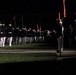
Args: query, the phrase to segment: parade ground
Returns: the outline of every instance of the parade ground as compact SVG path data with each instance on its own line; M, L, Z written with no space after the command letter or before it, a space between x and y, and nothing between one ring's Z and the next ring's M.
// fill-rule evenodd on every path
M52 49L51 47L46 49L45 47L43 49L38 47L38 49L37 48L33 48L33 45L31 47L29 46L28 48L27 47L25 49L24 48L22 48L22 45L21 48L20 47L18 48L17 46L13 46L13 47L7 47L7 46L5 48L0 48L0 53L52 53L57 55L57 57L62 57L63 58L63 57L75 57L76 56L76 50L73 49L64 49L63 52L59 53L56 52L57 51L57 49ZM24 47L24 46L23 46ZM30 48L29 47L30 47ZM19 48L20 48L20 49ZM22 49L21 48L22 48Z
M62 53L57 53L57 60L61 60L71 58L76 58L76 51L72 49L65 49L65 51L64 49Z
M76 55L76 51L72 49L64 49L64 51L60 54L61 53L56 53L56 49L0 49L0 61L1 61L1 57L4 57L2 59L5 59L6 59L6 60L4 60L3 63L0 64L0 69L3 70L7 70L5 71L11 70L12 72L12 70L17 72L17 70L19 70L26 71L24 70L29 71L36 70L40 72L44 72L45 70L45 73L47 69L48 71L49 73L51 69L52 70L54 70L52 71L56 70L57 66L59 71L60 70L61 72L60 68L61 69L65 67L61 65L67 64L72 62L70 61L72 61L74 67L75 63ZM13 62L12 63L12 59L18 60L17 62ZM32 60L30 61L29 62L27 58L29 58L30 56ZM7 62L6 63L7 59L9 60L11 60L11 62ZM20 59L24 59L21 61L19 61ZM68 59L72 59L69 61L68 63ZM25 58L25 59L22 58L26 57ZM26 60L27 59L27 61L23 61ZM37 60L38 59L40 60ZM5 63L4 62L5 61Z
M54 50L48 49L0 49L0 53L51 53L56 54L56 50L52 49Z
M52 65L55 64L56 58L56 50L46 49L0 49L0 70L3 71L8 71L6 72L10 71L11 73L11 71L15 72L15 71L19 73L20 72L22 71L22 73L28 73L29 74L32 70L32 72L35 71L34 74L36 72L40 72L38 73L46 71L47 68L49 73L50 69L50 66L52 68L56 65ZM27 72L30 71L29 73Z
M45 73L47 69L49 73L51 69L52 70L54 70L52 71L56 70L57 66L59 70L60 69L65 67L61 65L65 65L65 64L69 66L68 62L69 63L71 63L72 60L73 65L75 65L76 55L76 51L74 49L64 48L63 52L61 53L57 53L56 50L57 52L57 48L53 48L49 46L51 45L40 43L42 44L38 43L38 44L36 43L34 44L30 44L20 45L22 44L18 45L14 45L10 47L7 45L3 48L0 48L0 69L3 70L8 70L6 71L10 70L13 71L11 70L15 71L19 70L22 71L20 70L25 71L23 70L29 71L36 70L40 72L42 71L43 73L45 70Z
M70 58L76 58L76 51L72 49L64 49L62 53L58 53L57 54L56 49L14 49L8 48L10 49L0 49L0 55L1 53L6 54L7 53L8 54L12 53L10 54L22 54L20 53L27 54L40 54L38 53L46 54L50 54L50 55L54 54L58 61L59 60Z

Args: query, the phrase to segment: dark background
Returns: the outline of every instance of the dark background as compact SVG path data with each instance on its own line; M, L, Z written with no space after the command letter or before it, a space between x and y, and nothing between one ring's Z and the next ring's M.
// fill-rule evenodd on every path
M19 18L21 18L22 13L24 17L24 25L28 26L26 27L32 27L33 25L34 29L36 27L37 23L42 25L43 28L47 28L48 29L52 27L53 28L57 27L56 26L56 20L58 17L58 12L61 12L61 17L63 17L63 1L61 0L20 0L18 1L14 0L16 1L12 0L14 1L9 0L11 1L6 1L2 0L0 3L0 20L3 21L3 20L7 22L5 23L9 23L10 20L11 22L12 17L15 15L17 19L18 22ZM75 0L65 0L66 4L66 9L67 15L66 19L67 17L67 24L69 24L73 22L75 18L76 6Z
M62 0L17 0L13 1L15 0L11 1L13 0L6 1L8 0L3 0L1 1L0 2L0 20L2 21L6 21L4 22L9 23L14 15L16 15L17 21L21 16L23 13L24 17L24 24L29 27L31 26L32 27L36 27L37 22L38 23L41 23L42 27L45 28L51 28L51 27L55 28L56 26L56 19L58 16L58 14L59 10L62 14L61 16L63 17L63 9ZM44 73L45 73L45 72L49 74L50 73L53 71L58 70L57 73L61 73L59 72L64 70L62 69L67 67L68 66L64 67L63 68L63 64L65 66L64 64L66 63L70 63L71 62L66 62L62 64L61 64L60 60L57 64L58 65L56 70L56 66L55 63L54 63L51 61L46 64L46 61L44 64L43 61L40 65L39 61L37 64L33 63L35 64L30 64L31 63L27 64L26 63L22 64L22 63L18 64L18 63L14 65L13 64L5 65L3 64L2 66L0 65L1 70L0 71L3 73L1 74L5 73L4 71L5 69L6 73L10 73L9 70L11 70L11 74L12 72L13 74L15 69L17 73L21 72L21 74L24 73L36 73L36 72L41 74L41 72ZM75 2L76 0L66 0L66 4L67 18L66 16L67 20L67 24L69 24L73 22L75 17L76 7L76 2ZM73 61L73 65L72 62L70 65L74 66L71 68L73 69L73 67L74 67L76 62L74 63ZM66 65L70 66L67 64L66 64ZM68 69L66 70L65 68L66 72ZM48 70L48 72L45 71ZM47 65L48 63L48 67ZM54 66L52 65L54 64ZM70 67L69 69L71 69ZM22 73L21 71L22 69ZM53 73L55 73L54 71ZM29 68L28 66L29 65Z

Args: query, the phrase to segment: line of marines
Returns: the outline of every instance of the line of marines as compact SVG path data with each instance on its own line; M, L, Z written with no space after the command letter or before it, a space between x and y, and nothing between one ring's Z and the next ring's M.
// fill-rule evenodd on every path
M32 27L26 28L26 26L20 27L19 26L15 27L11 24L13 23L9 23L7 26L5 23L1 23L0 21L0 47L4 47L6 43L7 44L11 47L13 44L23 44L35 42L40 42L38 41L43 42L47 42L47 41L51 43L54 43L54 45L56 41L58 43L56 43L58 48L57 52L61 51L62 53L63 49L63 46L67 47L65 46L68 45L70 47L74 47L75 49L76 45L76 24L73 28L71 24L66 28L64 28L62 20L60 20L60 21L57 25L56 29L53 28L52 30L51 28L49 29L46 28L45 30L34 29L30 28Z

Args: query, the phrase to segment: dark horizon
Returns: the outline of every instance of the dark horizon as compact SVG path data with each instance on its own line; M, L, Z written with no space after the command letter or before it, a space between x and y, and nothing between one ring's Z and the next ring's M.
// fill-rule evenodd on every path
M61 12L61 17L63 17L63 4L62 0L51 0L45 1L47 0L43 1L39 0L34 1L36 0L25 0L27 1L22 0L20 1L16 1L18 2L12 1L8 1L10 2L5 1L5 4L2 0L0 7L0 21L6 21L8 23L11 21L14 15L16 16L17 20L21 18L21 17L23 13L24 19L24 24L27 26L33 26L37 24L37 23L41 23L43 27L44 25L45 29L46 27L48 28L52 26L53 27L55 27L56 22L55 24L57 17L58 19L58 12ZM66 17L71 24L72 22L75 18L75 10L76 12L75 8L76 9L75 7L76 5L74 0L65 0L66 4L66 7L67 17ZM3 2L5 6L4 7L2 6Z

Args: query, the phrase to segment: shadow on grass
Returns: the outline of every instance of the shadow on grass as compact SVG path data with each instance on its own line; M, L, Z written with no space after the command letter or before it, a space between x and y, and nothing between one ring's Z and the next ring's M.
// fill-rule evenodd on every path
M47 60L45 61L41 61L27 62L20 62L12 63L0 64L0 69L3 70L13 70L11 69L16 70L25 70L27 71L30 70L28 71L32 70L36 70L36 69L40 70L44 69L45 70L49 69L49 71L51 67L52 68L55 66L56 60Z
M76 72L76 68L75 70L76 66L76 58L67 58L62 60L61 60L57 62L57 68L58 66L57 70L58 72L65 73L65 74L68 73L68 74L71 73L69 74L74 73Z
M19 44L15 45L17 44L13 45L11 46L13 47L9 47L7 44L4 48L1 49L52 49L57 47L51 45L51 43L33 43L31 44Z

